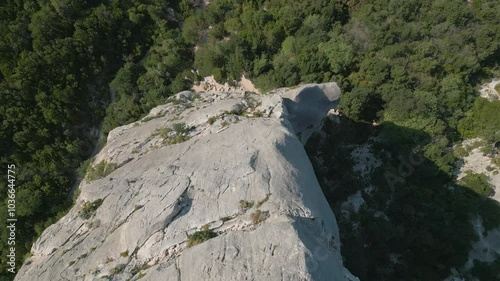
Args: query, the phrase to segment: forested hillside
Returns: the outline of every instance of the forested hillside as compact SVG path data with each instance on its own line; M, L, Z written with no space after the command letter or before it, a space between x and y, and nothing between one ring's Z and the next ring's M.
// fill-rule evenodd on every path
M461 236L439 249L438 245L453 234L441 231L441 225L425 225L420 233L426 236L425 244L418 235L412 244L399 243L397 248L428 249L421 253L404 256L404 266L388 271L380 267L389 256L380 249L391 243L402 242L405 234L437 212L432 208L450 195L440 189L452 180L453 163L457 160L451 146L464 137L480 136L490 141L499 141L498 119L490 116L499 112L500 104L477 101L475 85L484 79L499 75L500 48L500 6L497 0L393 0L389 1L375 0L212 0L206 8L201 1L123 1L5 0L0 6L0 163L3 168L14 162L17 167L18 260L28 253L32 242L41 231L60 217L71 203L70 190L77 180L76 168L92 154L97 138L91 131L97 131L101 124L105 134L115 127L135 121L156 105L163 103L169 95L188 88L199 78L191 68L196 67L200 76L214 75L217 81L231 83L243 73L262 90L308 82L337 81L343 90L342 111L358 129L375 120L382 125L369 135L352 135L354 143L376 135L383 141L376 143L378 151L388 151L394 158L398 154L419 153L427 161L409 179L404 193L397 194L404 204L389 208L396 221L405 220L397 216L405 204L410 205L413 216L393 239L382 242L383 233L370 243L379 247L359 251L360 255L345 256L348 267L364 280L438 280L463 261L473 235L464 220L470 215L457 205L446 205L437 219L428 222L456 224ZM348 175L340 179L345 190L341 192L325 190L325 194L344 198L360 189L363 184ZM332 143L323 146L342 163L348 164L340 157L346 153ZM6 173L1 172L0 197L6 194ZM368 242L359 233L344 240L359 243ZM497 203L486 201L476 205L496 210ZM446 259L434 267L428 258L438 256ZM0 247L1 261L5 265L6 247ZM379 170L371 181L375 183L386 170ZM375 205L381 205L386 198L380 193ZM339 198L329 198L334 210ZM397 169L397 162L380 169ZM498 224L497 218L485 219L492 225ZM431 198L437 201L429 205L420 203ZM464 193L466 197L480 198L475 193ZM413 197L423 186L431 187ZM1 211L0 220L6 221L6 213ZM7 234L3 228L1 235L4 242ZM354 253L357 249L346 249L346 253ZM359 260L367 261L362 265L355 263ZM0 208L6 209L3 199Z
M261 90L307 82L338 81L343 91L340 108L347 118L342 118L342 125L326 122L323 137L312 138L307 147L324 192L339 220L343 255L347 267L362 280L443 280L455 270L466 279L496 280L500 273L499 258L492 264L473 261L473 268L462 271L473 242L481 235L500 225L498 202L482 197L491 190L484 180L469 180L466 185L455 182L454 166L458 159L453 147L464 138L481 137L491 144L500 140L498 117L500 103L478 99L476 84L499 75L500 51L500 6L497 1L318 1L245 1L238 5L231 1L215 1L205 10L186 19L183 31L192 44L200 44L195 56L195 65L202 76L213 74L218 81L235 80L243 71ZM383 164L365 178L353 172L352 152L358 147L368 145ZM342 206L349 197L359 193L365 203L358 211L344 216ZM476 216L482 217L485 232L477 235L469 221Z
M0 161L2 168L0 188L1 198L7 198L7 164L16 164L17 252L18 266L29 251L33 240L49 225L62 216L71 203L69 194L77 179L75 171L82 161L90 156L96 144L98 128L104 117L108 116L104 125L106 131L113 127L133 120L148 111L153 106L164 102L165 97L184 87L176 78L192 61L192 50L187 48L178 31L179 23L174 11L178 9L178 1L20 1L9 0L2 2L0 10L0 144ZM4 226L1 232L1 263L5 266L7 257L7 232ZM6 200L2 200L0 207L0 220L5 222L7 218ZM111 86L115 93L116 105L106 108L112 97L108 85L116 77ZM137 64L147 52L151 53L143 63ZM127 114L122 114L115 108L123 108ZM6 267L2 265L0 274L5 274Z

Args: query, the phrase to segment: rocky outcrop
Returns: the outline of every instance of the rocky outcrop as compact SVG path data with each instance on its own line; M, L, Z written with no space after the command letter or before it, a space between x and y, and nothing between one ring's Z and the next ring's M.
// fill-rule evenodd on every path
M479 90L480 96L489 100L490 101L495 101L499 100L500 96L500 94L497 90L500 83L500 79L496 78L498 79L494 79L488 83L482 85Z
M167 104L154 108L148 116L135 123L115 129L109 134L107 144L97 156L85 180L81 184L77 203L60 221L47 228L33 246L31 258L21 268L15 280L173 280L260 280L357 280L342 265L338 229L334 215L323 195L302 145L296 136L300 130L310 130L320 124L322 118L339 98L339 89L335 83L308 85L293 90L281 89L264 96L248 93L195 94L190 92L181 92Z

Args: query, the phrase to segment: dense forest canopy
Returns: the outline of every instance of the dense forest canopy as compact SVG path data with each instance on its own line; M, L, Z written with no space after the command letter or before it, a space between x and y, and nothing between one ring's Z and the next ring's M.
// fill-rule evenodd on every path
M0 7L0 163L3 168L12 163L17 164L18 260L28 254L33 240L49 225L62 216L71 204L70 191L77 182L76 168L93 153L101 124L104 134L120 125L135 121L172 94L188 88L202 76L213 75L217 81L232 83L244 74L263 90L309 82L337 81L342 88L344 95L340 106L345 115L361 127L375 120L382 124L376 134L382 141L376 144L381 151L385 149L395 154L415 150L422 154L427 162L418 170L424 175L438 175L430 194L420 194L412 199L449 198L441 186L450 181L456 158L451 147L463 137L482 137L490 141L500 141L498 115L500 104L477 99L475 85L484 79L499 75L500 47L500 6L497 0L393 0L389 1L375 0L212 0L206 8L202 1L187 0L165 1L5 0ZM370 275L370 280L437 280L464 260L450 258L455 255L462 257L470 245L471 234L464 222L458 226L465 234L451 244L459 253L440 250L447 259L436 268L424 261L425 255L404 256L409 263L393 271L382 271L376 261L381 251L362 251L364 261L369 261L364 268L353 267L356 255L344 257L351 270L360 277ZM410 178L406 188L410 193L431 182ZM354 179L346 177L344 198L359 188ZM437 250L435 244L422 246L418 237L416 244L398 246ZM5 173L1 173L0 194L6 194ZM427 206L419 211L425 214L435 214L434 208ZM420 221L415 218L402 226L409 229ZM437 235L436 242L449 235L432 231L428 235ZM400 206L393 205L389 213L396 217ZM1 262L5 264L6 248L1 246ZM458 206L450 205L449 213L461 210ZM455 215L465 221L467 212ZM495 207L489 200L482 208ZM0 212L0 220L6 220L6 212ZM362 237L356 237L348 241L362 242ZM498 223L491 218L484 218L492 225ZM329 153L344 153L334 147ZM489 265L478 264L477 272ZM2 242L8 233L1 230ZM401 241L401 235L388 241ZM346 254L356 251L347 247ZM6 210L4 199L0 208ZM458 219L445 222L459 223Z
M106 115L104 126L105 132L118 125L133 121L173 93L184 88L183 81L174 80L184 69L190 66L192 52L179 34L179 22L174 11L178 9L178 1L17 1L6 0L0 8L0 130L0 161L4 171L9 164L14 163L17 167L17 250L18 266L29 251L33 241L47 227L63 215L71 204L70 191L77 182L76 169L82 161L91 156L97 141L99 125ZM0 186L2 197L7 194L5 171ZM0 247L2 264L6 264L7 247ZM7 212L1 211L0 220L6 221ZM8 233L2 228L2 241L6 241ZM2 200L0 208L6 210L6 200ZM6 267L2 265L0 274L5 274ZM108 106L111 99L117 100L112 106ZM143 63L136 64L148 54ZM154 61L163 61L163 65Z

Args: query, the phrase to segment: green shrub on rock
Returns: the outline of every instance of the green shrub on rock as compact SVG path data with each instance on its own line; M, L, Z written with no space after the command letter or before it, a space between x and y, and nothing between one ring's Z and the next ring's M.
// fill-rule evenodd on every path
M89 182L106 177L108 175L118 168L116 163L110 163L103 160L96 165L88 168L87 177L87 182Z
M98 199L92 202L85 202L82 208L80 215L83 219L88 219L92 216L102 203L103 201L102 199Z
M208 240L217 236L217 234L211 230L204 230L202 231L198 231L190 235L188 235L188 244L187 242L188 247L191 247L204 242Z

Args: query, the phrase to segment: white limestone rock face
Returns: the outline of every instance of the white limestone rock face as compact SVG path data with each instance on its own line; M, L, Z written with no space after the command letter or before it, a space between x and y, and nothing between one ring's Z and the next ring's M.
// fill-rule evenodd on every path
M282 89L273 96L226 93L193 95L185 92L171 99L177 101L157 107L143 120L115 129L109 134L107 144L97 156L93 164L114 163L117 168L105 177L90 182L82 181L77 204L62 219L45 230L32 249L32 256L22 267L15 279L28 281L81 280L169 280L175 281L206 280L222 281L265 280L357 280L342 265L338 230L335 218L320 188L309 160L293 129L301 126L300 117L312 115L309 110L301 109L301 98L293 98L301 95L302 91ZM333 83L306 87L312 96L305 98L307 107L313 108L315 100L323 104L317 106L326 114L330 108L324 105L325 93L338 86ZM199 235L201 231L214 237L193 246L193 234ZM284 92L293 104L293 108L286 107L281 96ZM283 117L285 110L295 115L291 120ZM316 119L311 117L308 121L318 125ZM267 111L258 108L265 104ZM175 136L183 136L180 142ZM173 124L184 123L184 127Z

